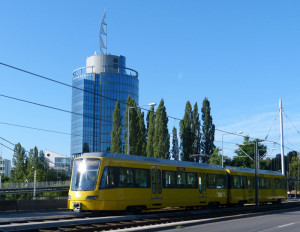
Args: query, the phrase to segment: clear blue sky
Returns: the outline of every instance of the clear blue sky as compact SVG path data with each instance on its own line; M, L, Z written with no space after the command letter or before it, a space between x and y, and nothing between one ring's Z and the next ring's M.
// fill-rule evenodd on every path
M179 118L183 117L186 101L197 102L200 107L205 96L210 100L213 119L217 129L234 132L243 131L247 136L263 138L269 133L269 139L277 142L279 137L278 100L282 98L284 110L288 117L284 117L285 122L284 129L286 137L285 146L300 151L300 112L300 93L299 89L300 57L300 0L286 1L266 0L238 1L223 0L209 1L121 1L78 1L19 1L0 1L0 62L14 66L70 84L72 80L72 71L85 65L85 59L99 49L98 35L100 24L105 8L107 12L108 34L108 52L115 55L123 55L127 57L127 66L138 71L140 80L140 104L158 103L163 97L168 115ZM41 150L47 149L65 155L70 155L70 136L50 133L5 125L1 123L8 123L70 133L71 118L70 114L55 111L0 97L0 135L13 143L20 143L28 150L36 145ZM71 111L71 89L35 77L0 65L0 94L7 95ZM234 143L242 143L242 137L224 135L224 154L233 155ZM11 159L13 152L0 145L0 153L5 158ZM216 146L221 147L222 133L216 131ZM178 127L178 121L170 119L168 128ZM0 142L12 148L13 146L0 139ZM277 146L273 156L280 151Z

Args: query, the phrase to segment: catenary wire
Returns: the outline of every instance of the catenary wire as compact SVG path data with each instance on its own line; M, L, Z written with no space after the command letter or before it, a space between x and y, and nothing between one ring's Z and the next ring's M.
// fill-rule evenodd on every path
M116 99L101 95L101 94L96 93L85 90L71 85L66 83L55 80L51 78L28 71L17 67L0 62L0 65L2 65L10 68L13 69L29 74L46 80L59 84L75 89L85 92L102 97L116 102L118 101L123 104L126 104L126 102ZM216 131L219 131L224 133L231 134L243 137L248 137L252 139L258 139L247 136L241 135L238 135L238 134L226 131L217 129L215 128ZM177 120L181 121L181 119L174 117L170 116L166 116L168 117ZM265 139L266 140L261 140L264 141L270 142L277 143L273 141L269 141ZM145 109L140 107L140 109L146 110L147 111L151 111L147 109ZM157 113L156 111L155 113Z
M121 100L108 97L97 93L93 92L80 88L76 87L66 83L41 75L25 70L11 65L0 62L0 65L2 65L19 71L22 72L38 77L49 81L69 87L75 89L88 93L98 96L102 97L115 102L119 101L121 103L126 105L126 102ZM169 116L166 117L181 121L181 119L175 117ZM140 107L139 108L146 111L151 111L151 110ZM156 111L155 113L157 113Z

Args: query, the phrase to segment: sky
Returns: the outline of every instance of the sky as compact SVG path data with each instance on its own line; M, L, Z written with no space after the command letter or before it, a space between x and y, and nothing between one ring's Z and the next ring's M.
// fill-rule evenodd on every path
M220 131L240 132L253 138L263 139L267 136L268 140L278 142L280 134L279 119L279 99L282 98L284 114L283 119L285 154L292 150L300 151L300 93L299 89L300 57L300 2L296 0L285 1L269 0L242 1L238 0L190 1L176 1L114 0L62 1L15 0L11 1L0 1L0 62L60 81L72 85L72 71L84 66L87 57L99 52L99 28L105 9L108 34L108 53L115 55L125 55L127 60L127 67L137 70L139 74L139 105L164 101L168 115L179 119L183 118L186 102L190 101L193 106L197 102L200 109L205 96L210 102L213 121L216 127L215 146L222 147L222 138L224 155L232 156L238 144L243 143L243 137L231 135ZM64 86L0 65L0 136L14 144L19 142L27 151L37 146L39 150L48 150L64 155L70 156L71 115L66 113L6 98L4 95L71 111L71 88ZM0 138L0 155L7 159L12 159L13 146ZM280 146L269 143L268 148L274 148L269 154L271 158L280 152ZM170 119L168 125L170 132L174 126L179 129L179 120ZM48 130L44 131L9 125L9 124ZM53 133L48 131L64 132L64 134Z

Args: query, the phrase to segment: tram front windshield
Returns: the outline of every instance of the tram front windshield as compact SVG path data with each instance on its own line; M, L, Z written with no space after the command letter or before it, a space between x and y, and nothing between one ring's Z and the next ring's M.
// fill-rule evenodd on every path
M101 160L100 159L90 158L86 158L82 159L78 159L74 161L71 189L73 191L90 191L95 189Z

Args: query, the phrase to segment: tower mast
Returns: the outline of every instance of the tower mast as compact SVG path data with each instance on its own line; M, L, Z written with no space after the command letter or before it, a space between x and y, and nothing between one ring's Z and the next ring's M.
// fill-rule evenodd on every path
M106 15L106 11L105 9L104 14L101 22L99 36L100 53L100 54L104 55L102 54L107 54L107 32Z

